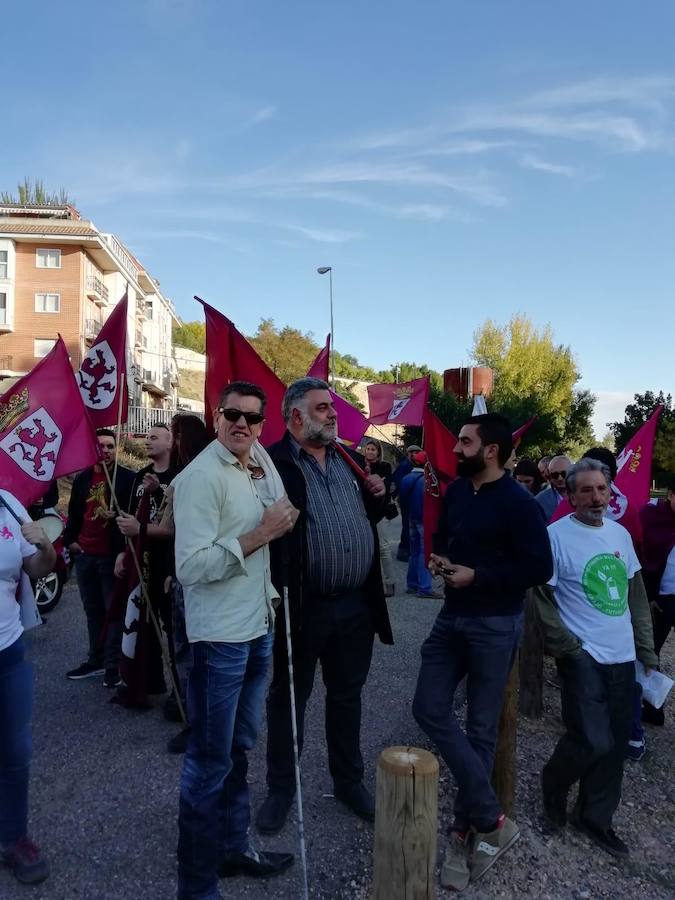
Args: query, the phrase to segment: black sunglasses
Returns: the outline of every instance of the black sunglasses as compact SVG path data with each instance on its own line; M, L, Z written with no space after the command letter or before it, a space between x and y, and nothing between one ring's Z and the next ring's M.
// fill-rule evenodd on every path
M234 423L238 421L243 416L248 426L260 424L264 419L263 413L245 412L241 410L232 408L219 408L219 412L224 416L227 421Z
M567 473L566 474L566 470L561 472L550 472L549 475L550 478L565 478Z

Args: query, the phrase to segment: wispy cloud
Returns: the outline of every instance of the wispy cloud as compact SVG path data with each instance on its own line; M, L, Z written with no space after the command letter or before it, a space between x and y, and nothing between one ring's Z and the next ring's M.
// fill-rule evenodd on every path
M527 154L521 158L520 164L523 168L554 175L563 176L569 178L575 177L578 173L574 167L567 165L549 162L542 159L532 154Z
M275 118L277 114L277 108L272 105L266 105L256 110L244 123L242 127L244 129L251 128Z

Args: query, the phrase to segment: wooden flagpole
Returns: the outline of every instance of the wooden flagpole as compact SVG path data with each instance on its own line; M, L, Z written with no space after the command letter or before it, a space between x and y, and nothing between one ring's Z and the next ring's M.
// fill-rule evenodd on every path
M115 455L111 488L111 496L110 509L112 509L113 503L113 498L115 494L116 477L118 468L119 454L119 450L121 435L121 423L124 393L123 387L124 385L124 373L120 372L118 391L118 412L116 430L116 438Z

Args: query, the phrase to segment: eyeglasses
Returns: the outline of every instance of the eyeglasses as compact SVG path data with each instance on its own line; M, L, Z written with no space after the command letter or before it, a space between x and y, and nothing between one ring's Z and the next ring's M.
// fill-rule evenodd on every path
M567 473L566 471L561 471L563 472L550 472L549 475L551 479L558 478L565 478Z
M237 409L231 408L219 408L219 411L228 422L235 423L243 416L248 426L260 424L264 419L264 415L261 413L247 412Z

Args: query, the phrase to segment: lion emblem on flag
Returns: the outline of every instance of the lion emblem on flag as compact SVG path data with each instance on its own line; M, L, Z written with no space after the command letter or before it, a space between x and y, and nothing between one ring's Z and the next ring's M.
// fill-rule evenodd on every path
M628 507L628 500L618 487L615 482L612 482L610 488L610 498L606 514L607 518L617 521L623 517Z
M108 408L114 401L117 390L117 362L108 342L104 340L91 347L83 360L78 373L80 392L86 406L92 409L102 410Z
M0 441L0 446L28 476L38 481L47 482L52 480L62 440L62 432L44 407L41 407L25 418Z

